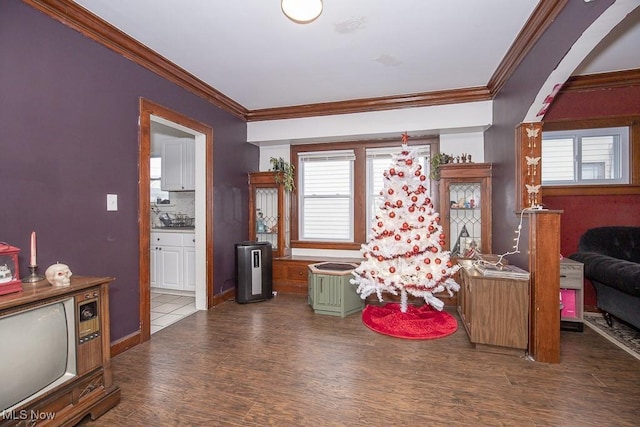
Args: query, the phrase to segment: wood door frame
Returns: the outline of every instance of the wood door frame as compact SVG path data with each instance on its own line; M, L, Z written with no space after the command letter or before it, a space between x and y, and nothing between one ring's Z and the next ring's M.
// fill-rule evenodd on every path
M157 116L198 132L205 135L206 141L206 169L205 174L206 186L205 190L206 208L205 228L206 240L206 305L207 309L212 307L214 302L213 223L213 129L209 126L189 118L181 114L146 99L140 97L139 110L139 196L139 250L140 338L140 342L148 341L151 335L150 328L150 234L151 230L150 217L150 166L149 162L151 147L151 116Z

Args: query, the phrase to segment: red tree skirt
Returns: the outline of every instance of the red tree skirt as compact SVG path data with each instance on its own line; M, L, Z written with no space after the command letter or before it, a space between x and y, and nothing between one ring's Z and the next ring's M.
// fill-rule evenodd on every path
M457 320L451 315L444 311L438 311L426 304L420 307L409 305L405 314L400 311L400 303L388 303L382 306L367 305L362 313L362 320L365 325L372 330L379 333L405 339L433 339L445 337L454 333L457 329Z

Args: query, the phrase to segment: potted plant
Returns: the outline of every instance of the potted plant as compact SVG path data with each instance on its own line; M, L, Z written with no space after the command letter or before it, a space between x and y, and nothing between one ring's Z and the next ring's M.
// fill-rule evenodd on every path
M290 192L294 190L295 188L294 180L295 176L294 172L296 167L285 161L282 157L276 158L271 156L270 161L272 166L272 170L276 172L275 179L277 183L282 183L287 191Z
M431 179L436 181L440 179L439 166L443 164L448 164L452 157L444 153L437 153L431 157L430 162L431 170L429 175Z

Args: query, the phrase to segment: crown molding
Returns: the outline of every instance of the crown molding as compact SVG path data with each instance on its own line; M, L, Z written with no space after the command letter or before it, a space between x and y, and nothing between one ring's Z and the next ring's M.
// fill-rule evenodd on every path
M541 36L553 22L568 2L568 0L550 0L548 1L540 1L536 8L523 27L516 38L487 84L492 97L496 96L506 83L515 70L530 51Z
M606 89L618 87L640 86L640 69L633 69L628 70L576 76L570 77L562 87L561 92L585 91L589 90Z
M295 118L387 110L480 101L493 99L531 48L569 0L557 0L541 1L523 28L486 86L401 95L302 105L249 110L204 82L135 40L129 36L70 0L22 0L27 4L68 26L99 43L219 107L233 115L246 121L254 121Z
M247 115L247 121L258 121L308 117L339 114L343 114L397 109L479 101L490 100L491 96L487 87L474 87L461 89L411 94L407 95L369 98L343 101L271 108L250 111Z
M150 49L70 0L22 0L29 5L99 43L166 79L220 107L239 118L244 119L248 110L241 105Z

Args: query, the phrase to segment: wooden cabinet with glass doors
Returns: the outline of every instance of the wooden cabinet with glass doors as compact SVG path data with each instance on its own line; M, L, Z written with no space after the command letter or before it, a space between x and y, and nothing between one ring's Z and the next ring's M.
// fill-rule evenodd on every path
M440 184L439 188L440 202L439 210L441 218L441 222L446 238L445 250L450 250L453 257L469 258L478 252L486 254L491 253L491 180L492 168L490 163L456 163L440 165Z
M286 191L283 184L276 182L276 172L256 172L249 174L249 241L271 242L273 250L272 254L273 258L277 258L289 256L291 252L290 237L290 193Z

